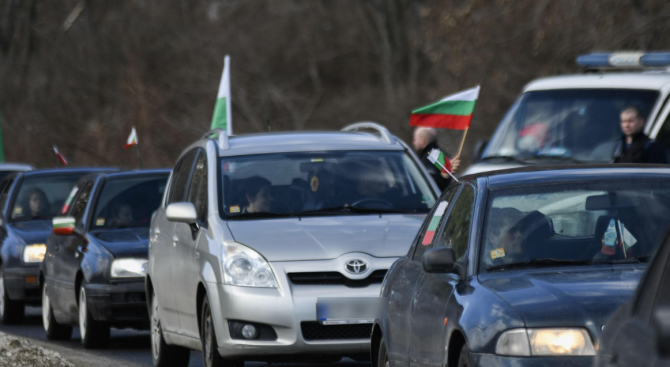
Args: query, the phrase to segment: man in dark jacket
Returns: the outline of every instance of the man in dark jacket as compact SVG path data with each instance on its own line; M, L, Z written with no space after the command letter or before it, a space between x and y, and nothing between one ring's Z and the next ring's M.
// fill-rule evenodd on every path
M444 191L451 181L451 178L448 174L440 172L433 163L428 160L428 156L432 149L439 149L437 142L437 133L435 129L430 128L420 127L415 130L414 134L413 145L418 155L428 172L436 183L440 190ZM452 169L451 172L455 174L460 164L460 157L456 157L451 160ZM442 152L448 157L447 151Z
M667 152L664 147L659 143L651 139L642 132L646 120L641 111L637 107L631 106L624 109L621 113L621 127L623 135L616 145L613 155L613 163L644 163L669 164Z

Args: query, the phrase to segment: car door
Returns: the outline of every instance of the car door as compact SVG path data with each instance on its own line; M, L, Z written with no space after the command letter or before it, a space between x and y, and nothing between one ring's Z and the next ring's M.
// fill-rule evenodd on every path
M62 240L54 249L55 253L51 275L54 285L52 289L52 295L54 312L60 312L69 316L72 322L76 321L78 316L77 296L75 288L75 281L81 259L82 249L86 246L87 242L83 236L79 234L71 234L73 235L61 236ZM89 179L82 182L81 189L69 210L68 216L75 218L75 227L81 234L85 233L85 220L84 215L94 187L94 181Z
M207 209L207 159L205 150L198 148L198 153L188 186L186 200L194 205L198 214L198 222L197 226L180 223L176 223L174 231L177 242L173 254L173 277L176 287L179 291L175 293L175 303L179 312L180 326L182 333L195 338L199 337L196 295L198 283L199 264L198 255L196 251L199 238L207 232L205 228Z
M415 301L416 286L423 274L421 260L424 252L432 246L435 232L445 212L449 202L460 186L455 186L448 190L435 206L434 210L428 215L420 232L412 246L414 250L413 254L408 254L408 258L401 260L396 266L394 277L388 293L389 303L386 341L388 350L389 359L394 360L396 366L409 366L410 339L410 332L411 326L409 322L412 305Z
M154 219L156 223L153 234L156 239L151 249L151 254L153 263L152 270L152 284L159 303L162 326L165 331L181 333L178 310L175 301L177 295L180 290L173 282L173 273L177 273L177 279L181 276L179 272L179 264L173 262L176 258L174 254L176 246L175 235L175 223L168 221L165 215L165 209L160 209ZM184 201L188 183L197 152L192 150L179 160L174 168L169 190L166 201L166 206L172 203Z
M460 279L459 275L451 273L444 274L434 273L425 273L422 268L423 275L415 296L416 300L411 310L411 346L410 354L413 365L428 366L439 366L443 365L446 346L445 339L445 332L449 315L447 308L448 301ZM466 184L450 206L443 222L441 231L433 244L433 248L449 246L453 248L458 260L462 262L467 253L471 221L474 209L475 191L473 187Z

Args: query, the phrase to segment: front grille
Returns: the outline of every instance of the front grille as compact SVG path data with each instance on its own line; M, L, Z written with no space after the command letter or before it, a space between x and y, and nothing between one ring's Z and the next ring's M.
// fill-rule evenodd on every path
M344 285L348 287L365 287L371 284L380 284L383 280L387 271L388 270L376 270L370 274L367 278L355 280L354 279L350 279L338 272L317 272L295 273L288 273L288 276L292 283L298 285Z
M301 327L302 333L305 340L336 340L359 339L369 339L372 331L372 324L331 325L321 325L319 322L311 321L309 322L302 322Z

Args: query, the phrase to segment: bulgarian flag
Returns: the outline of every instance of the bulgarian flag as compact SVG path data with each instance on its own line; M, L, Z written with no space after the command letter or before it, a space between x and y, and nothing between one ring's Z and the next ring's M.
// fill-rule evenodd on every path
M211 129L213 130L219 128L225 129L229 135L232 135L231 97L230 86L230 58L227 54L224 59L224 68L220 84L216 103L211 124Z
M58 159L63 166L67 166L68 164L68 163L65 157L60 153L55 145L53 147L54 152L56 155Z
M454 94L430 105L412 111L410 122L410 126L439 128L457 130L465 130L469 129L471 123L473 111L480 91L480 86Z
M127 143L123 146L125 150L126 149L127 149L138 144L138 140L135 128L133 127L129 136L127 140Z
M427 158L432 163L442 172L447 173L451 173L451 163L449 159L443 152L438 149L432 149L430 153Z
M425 234L422 241L422 245L426 246L431 244L440 221L445 212L449 202L443 201L438 204L438 205L431 219Z

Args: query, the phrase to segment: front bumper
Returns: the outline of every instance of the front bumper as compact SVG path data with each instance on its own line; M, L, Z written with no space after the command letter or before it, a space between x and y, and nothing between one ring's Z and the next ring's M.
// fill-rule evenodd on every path
M16 301L23 301L29 303L41 303L41 293L38 279L39 275L39 263L35 266L30 266L4 269L4 280L7 293L10 299Z
M130 327L144 329L149 328L149 320L146 302L145 284L144 281L133 281L108 284L85 284L84 286L88 300L88 308L92 316L96 321L107 322L111 323L114 327Z
M395 262L396 258L373 258L365 254L348 254L334 260L270 263L279 284L277 289L242 287L212 283L208 284L211 305L220 354L226 358L253 360L281 360L289 356L320 356L329 357L348 356L357 358L369 354L372 324L322 326L317 322L316 311L317 297L378 297L380 288L379 282L358 287L336 284L319 285L315 284L296 284L288 279L288 273L332 272L337 271L345 275L343 264L353 258L365 260L371 266L365 277L378 270L386 270ZM229 321L247 321L271 327L276 334L276 340L246 340L231 337ZM351 279L356 277L346 276Z
M575 357L518 357L500 356L492 354L471 353L474 366L489 367L534 367L538 366L549 367L589 367L593 365L594 357L583 357L579 356Z

